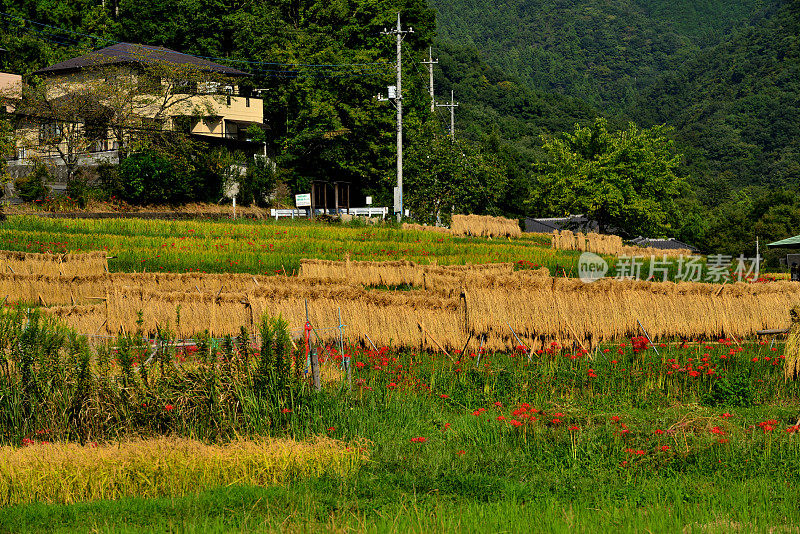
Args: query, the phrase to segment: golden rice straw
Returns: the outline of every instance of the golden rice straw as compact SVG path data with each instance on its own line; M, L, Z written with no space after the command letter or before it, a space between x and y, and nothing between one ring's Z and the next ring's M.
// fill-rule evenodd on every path
M579 232L575 233L569 230L558 231L554 229L551 240L552 249L586 251L600 254L622 256L641 256L645 257L652 256L660 257L667 256L690 256L694 254L690 249L660 249L649 247L628 246L624 245L621 237L614 235L605 235L591 232L585 235Z
M517 221L501 217L473 215L453 215L450 230L455 235L467 235L485 237L519 237L523 234Z
M68 253L62 254L36 253L9 251L0 251L0 273L13 274L61 276L99 275L108 271L107 252L99 251L81 253Z
M98 296L102 296L108 291L125 287L134 287L153 291L176 292L196 292L247 291L260 287L267 289L274 287L310 287L332 283L324 280L300 280L296 277L276 276L255 276L247 274L166 273L105 273L100 275L84 276L52 276L0 274L0 295L7 297L9 302L22 302L33 303L38 301L40 294L48 305L67 305L95 303Z
M418 287L432 288L434 279L447 284L448 287L460 287L461 280L467 276L505 274L512 274L514 265L510 263L475 264L442 266L434 265L421 265L408 261L386 261L382 262L360 261L339 261L302 259L299 278L303 280L344 283L353 283L365 286L393 286L406 285Z
M138 439L114 444L40 443L27 447L0 446L0 507L40 502L68 504L129 496L152 498L194 493L200 488L246 484L262 486L284 483L296 477L313 477L324 475L343 477L352 475L370 457L360 442L351 445L325 437L316 437L307 441L296 441L284 438L239 439L222 445L211 445L191 439L172 437L159 437L144 440ZM184 408L178 404L176 412Z
M175 330L178 305L181 311L180 331L187 334L208 330L215 335L236 334L242 326L253 329L263 314L285 316L292 328L303 327L307 299L312 322L326 341L334 341L339 331L324 329L339 325L337 309L341 308L343 319L354 339L367 343L367 335L378 344L434 348L433 338L447 350L461 348L470 335L485 337L488 350L506 349L517 345L506 327L506 321L526 345L541 348L552 342L583 345L588 350L600 342L637 335L639 318L653 339L670 338L748 337L758 330L785 327L789 309L800 301L800 284L789 282L763 284L729 283L720 294L718 284L600 280L588 285L576 279L553 278L531 271L503 272L504 266L481 268L426 266L422 271L427 281L440 287L407 291L368 290L358 286L302 278L270 277L259 278L257 287L250 276L107 275L85 283L99 297L109 298L92 306L68 306L45 309L45 313L61 318L81 333L135 331L138 311L142 311L146 332L169 325ZM431 336L422 336L418 324L423 324ZM56 293L42 293L49 304ZM89 295L77 292L76 300L87 300ZM227 287L245 286L239 291L228 291ZM119 286L127 282L138 282L139 286ZM68 291L59 298L70 299ZM5 278L17 282L23 278Z
M785 358L784 369L784 375L787 380L795 380L800 374L800 305L795 305L790 311L790 318L791 322L787 339L784 351Z

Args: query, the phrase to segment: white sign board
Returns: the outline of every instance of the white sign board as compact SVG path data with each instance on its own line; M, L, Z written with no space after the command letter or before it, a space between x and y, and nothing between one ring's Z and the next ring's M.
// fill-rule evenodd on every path
M223 195L227 198L234 198L238 195L239 191L239 183L235 181L231 180L224 184L223 189Z
M295 194L296 207L311 207L311 194L309 193L307 194Z
M372 198L371 196L367 196L365 202L368 206L372 204Z
M389 86L387 87L388 97L390 99L396 99L397 95L396 86Z

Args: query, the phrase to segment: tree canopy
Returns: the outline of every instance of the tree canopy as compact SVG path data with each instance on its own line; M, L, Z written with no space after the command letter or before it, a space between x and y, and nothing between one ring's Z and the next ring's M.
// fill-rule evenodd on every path
M629 236L644 235L662 235L671 231L673 220L677 217L675 201L682 191L686 181L677 174L680 157L674 153L673 144L665 135L665 128L659 127L643 130L631 124L624 131L608 132L606 119L596 119L592 125L586 127L576 126L574 132L544 141L545 159L537 165L529 205L533 209L549 215L584 214L598 223L601 232L613 230Z

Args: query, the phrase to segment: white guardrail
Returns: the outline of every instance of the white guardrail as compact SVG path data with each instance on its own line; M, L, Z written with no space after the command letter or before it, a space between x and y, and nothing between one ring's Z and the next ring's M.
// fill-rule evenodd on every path
M388 215L389 211L388 207L363 207L361 208L354 208L338 210L338 214L347 214L357 216L364 216L369 217L378 216L385 219ZM288 217L292 218L299 217L308 217L308 208L296 208L294 209L270 209L270 216L276 219ZM337 214L336 210L332 210L314 209L314 215L331 214Z

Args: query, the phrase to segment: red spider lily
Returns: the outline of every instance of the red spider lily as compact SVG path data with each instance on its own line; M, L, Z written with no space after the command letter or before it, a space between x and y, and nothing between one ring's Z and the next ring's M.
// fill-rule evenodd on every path
M164 410L168 412L173 410L174 408L174 406L170 404L166 404L164 407Z
M571 431L577 431L581 429L578 426L574 425L572 426L570 426L569 429Z
M423 443L427 441L427 438L425 437L414 437L416 438L411 438L410 441L412 443Z
M660 449L663 453L671 448L667 445L664 445L660 447Z
M711 428L710 432L714 434L723 435L725 435L725 432L719 426L715 426Z
M734 416L730 413L726 412L721 415L722 418L727 419L732 417Z
M397 388L397 384L395 382L391 382L386 385L387 389L393 389Z
M506 417L502 415L501 415L497 417L497 420L500 421L505 421L506 419Z
M447 431L451 425L451 423L446 423L443 427L442 432Z
M513 426L516 427L522 426L523 424L522 422L515 419L513 419L508 422Z
M445 394L440 394L439 397L443 399L445 399L449 398L449 396Z
M460 456L461 456L465 455L465 451L463 450L459 450L456 454Z
M612 416L611 419L611 421L615 423L620 421L620 417L618 416Z
M664 431L660 429L656 429L654 432L654 434L659 435L663 435L665 433Z
M762 422L758 423L758 427L759 425L765 433L770 432L780 423L776 420L772 419Z

